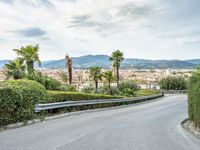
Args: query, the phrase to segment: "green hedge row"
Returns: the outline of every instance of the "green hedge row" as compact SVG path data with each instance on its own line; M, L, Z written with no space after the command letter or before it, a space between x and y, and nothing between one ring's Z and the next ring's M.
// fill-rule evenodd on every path
M107 99L120 98L122 97L116 96L105 95L99 94L92 94L86 93L76 92L72 92L56 91L48 91L48 92L50 96L50 98L48 102L56 102L71 101L87 100L102 99Z
M0 126L2 126L8 124L25 121L34 118L34 109L35 103L48 101L47 100L48 98L48 94L45 88L40 84L34 81L26 80L12 80L8 81L0 82Z
M197 73L194 73L192 77L190 79L188 86L188 107L189 119L194 122L196 126L200 127L200 72L195 72Z
M9 124L20 122L24 122L29 120L35 118L36 114L34 112L34 107L36 103L41 103L60 102L70 100L85 100L100 99L104 99L119 98L115 96L104 95L98 94L91 94L74 92L54 91L47 91L44 86L34 81L28 80L8 80L6 81L0 82L0 127Z

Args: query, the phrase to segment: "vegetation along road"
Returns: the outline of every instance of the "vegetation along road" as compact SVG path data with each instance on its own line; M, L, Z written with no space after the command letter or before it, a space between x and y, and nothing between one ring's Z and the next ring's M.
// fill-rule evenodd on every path
M7 130L0 132L0 149L3 150L37 150L41 149L52 150L123 150L193 150L199 150L200 146L200 140L191 135L182 128L180 124L187 116L187 99L186 95L177 95L169 96L169 95L157 101L135 106L131 105L110 109L103 109L79 112L72 113L78 115L71 115L64 117L16 129Z

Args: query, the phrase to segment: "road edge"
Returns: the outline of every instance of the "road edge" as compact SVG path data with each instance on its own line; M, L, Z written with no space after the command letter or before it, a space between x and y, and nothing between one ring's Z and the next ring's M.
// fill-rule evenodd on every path
M192 124L192 122L187 118L185 119L181 122L181 124L182 128L189 133L195 137L200 140L200 129L197 130Z

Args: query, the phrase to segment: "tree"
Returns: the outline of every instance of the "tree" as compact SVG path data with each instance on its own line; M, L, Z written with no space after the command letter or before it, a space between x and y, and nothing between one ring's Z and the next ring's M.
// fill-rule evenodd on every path
M93 81L94 79L96 91L98 88L98 81L102 79L101 69L103 69L101 67L97 66L92 66L94 67L90 67L89 72L90 70L90 79L91 77Z
M18 59L17 60L11 61L10 60L8 64L5 64L6 72L5 71L7 79L11 78L11 77L16 80L19 79L21 79L25 74L25 66L23 65L23 61L22 61Z
M109 92L110 96L112 94L111 91L111 83L114 79L112 71L105 71L103 74L103 76L107 82L108 84Z
M73 84L72 83L72 58L70 58L68 54L67 54L65 58L66 60L66 67L68 71L68 77L69 85Z
M109 59L111 62L112 60L113 67L115 68L116 72L117 86L119 85L119 69L121 64L124 59L123 54L124 53L119 50L115 50L117 51L114 51Z
M184 77L180 76L168 76L166 77L161 79L159 83L161 87L161 89L168 90L186 90L187 88L187 82Z
M25 47L22 46L20 49L13 49L13 51L15 51L19 57L17 58L20 59L22 62L23 60L26 64L26 66L28 73L28 75L30 75L34 74L34 62L37 62L40 67L41 65L41 61L40 61L38 52L39 50L39 46L38 44L36 45L29 45Z

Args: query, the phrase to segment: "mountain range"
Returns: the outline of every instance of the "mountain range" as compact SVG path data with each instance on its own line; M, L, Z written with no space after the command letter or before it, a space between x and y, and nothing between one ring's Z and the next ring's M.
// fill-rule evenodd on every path
M193 69L200 65L200 59L182 60L151 60L143 59L127 58L129 59L124 59L124 60L121 66L123 68L128 68L147 69L168 69L166 68L173 69ZM73 68L89 68L89 67L97 65L102 67L105 68L110 68L111 64L111 63L109 60L109 56L107 55L84 55L86 56L76 57L72 57L73 63ZM59 59L61 60L56 60L42 61L42 68L46 68L50 69L54 68L58 68L62 69L65 68L65 59ZM0 68L1 68L10 60L0 60Z

